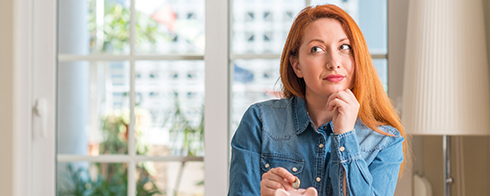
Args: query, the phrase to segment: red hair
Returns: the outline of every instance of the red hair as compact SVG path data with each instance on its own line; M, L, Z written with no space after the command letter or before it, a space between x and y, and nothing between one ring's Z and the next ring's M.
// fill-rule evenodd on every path
M298 58L299 51L305 28L314 21L321 18L331 18L339 21L349 40L354 61L354 86L352 90L360 105L358 116L363 123L374 131L384 135L393 136L376 128L381 125L390 125L397 129L402 136L406 138L405 132L398 115L386 93L374 66L365 40L360 29L352 18L342 9L334 5L320 5L318 6L310 6L303 9L296 18L290 30L282 53L280 65L280 75L282 83L282 89L284 97L290 97L297 96L305 99L305 89L306 85L304 79L297 77L290 62L289 57ZM403 170L407 156L408 148L407 139L404 140L403 145L404 160L401 167L400 174Z

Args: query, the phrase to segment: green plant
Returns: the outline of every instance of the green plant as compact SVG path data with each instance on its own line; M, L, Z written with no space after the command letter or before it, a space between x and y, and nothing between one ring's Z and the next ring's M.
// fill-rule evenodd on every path
M68 173L65 172L64 181L59 182L58 186L60 186L58 190L58 195L69 196L90 196L94 195L109 196L122 196L127 195L127 171L124 164L111 164L110 170L114 170L110 176L104 176L103 174L99 174L95 177L91 177L89 169L99 168L102 166L109 166L105 163L96 163L89 167L91 168L81 167L75 170L72 164L68 164L67 167ZM136 189L137 187L137 195L142 196L149 196L157 194L162 194L151 178L150 179L146 173L138 179Z
M121 163L95 163L89 166L80 166L75 170L72 164L67 164L67 172L63 174L60 179L58 193L60 195L84 196L87 195L103 195L112 196L127 195L128 175L127 166ZM102 137L103 141L99 143L99 154L126 154L128 146L129 110L125 109L110 112L101 118ZM156 185L151 173L154 169L151 164L139 163L137 169L139 176L136 186L138 195L149 196L162 193ZM148 124L152 123L147 121L150 117L149 112L135 107L135 133L142 136L143 128ZM138 154L144 154L148 152L149 148L143 144L139 144L136 149ZM91 175L92 170L97 175Z
M192 126L190 121L185 115L182 109L178 96L177 92L174 92L175 110L171 118L171 129L170 127L171 138L177 138L182 135L183 140L181 141L182 145L181 149L176 150L176 154L183 156L196 156L203 155L204 151L204 132L204 120L203 107L200 108L200 113L201 118L197 126ZM179 142L178 140L174 142Z
M104 16L102 25L97 24L95 0L89 0L89 23L90 45L91 52L102 52L121 53L129 49L130 35L130 10L121 4L113 2L111 3L105 3L104 10L105 15ZM149 43L149 47L156 47L156 44L161 40L171 40L173 37L158 32L158 23L146 15L136 10L135 33L136 31L135 43L138 45L142 43ZM98 33L100 30L102 34Z

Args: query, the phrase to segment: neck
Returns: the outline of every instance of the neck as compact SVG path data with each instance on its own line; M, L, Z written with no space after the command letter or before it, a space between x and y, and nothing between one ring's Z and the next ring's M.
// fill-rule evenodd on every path
M306 94L305 98L306 104L306 108L308 112L309 116L313 122L316 128L317 128L322 125L331 121L333 116L333 111L328 111L327 103L327 99L320 99L317 97L311 96L307 96Z

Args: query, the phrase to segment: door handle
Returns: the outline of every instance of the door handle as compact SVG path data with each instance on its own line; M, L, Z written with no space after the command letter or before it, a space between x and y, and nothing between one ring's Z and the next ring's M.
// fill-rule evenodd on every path
M48 117L47 112L48 114L47 107L47 100L44 98L38 98L33 109L34 109L34 114L40 118L40 134L42 138L46 137L47 133L47 119Z

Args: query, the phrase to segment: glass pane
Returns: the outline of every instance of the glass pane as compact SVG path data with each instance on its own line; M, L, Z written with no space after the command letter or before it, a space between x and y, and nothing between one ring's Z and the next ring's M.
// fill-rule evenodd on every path
M337 5L343 9L351 15L359 26L366 40L370 53L377 54L387 54L387 13L387 0L372 0L368 1L356 0L311 0L312 5L325 4L329 3Z
M129 88L130 74L128 62L108 61L100 61L90 63L86 61L79 61L75 62L60 62L58 66L58 90L57 88L58 100L57 131L58 141L57 145L59 154L97 155L102 154L127 154L127 140L129 123Z
M84 1L60 1L59 4L58 28L59 42L59 54L71 54L82 55L99 53L118 54L129 54L129 45L130 30L129 25L130 17L129 0L118 1L110 0L86 0Z
M273 0L269 1L251 0L233 0L233 10L232 41L232 52L236 54L253 53L271 53L280 54L282 49L291 25L294 18L305 5L305 0Z
M78 162L62 162L57 164L57 195L106 195L123 196L127 195L127 164L123 163L100 163Z
M162 156L168 155L181 156L203 156L204 152L203 137L204 89L204 71L205 66L203 61L136 61L136 68L136 142L138 154Z
M196 53L200 54L204 54L204 44L205 40L204 35L205 18L204 8L205 0L174 0L166 1L138 0L136 3L137 17L136 34L136 51L139 53L180 54Z
M388 70L387 59L373 59L373 64L374 64L376 68L381 81L386 92L388 92Z
M234 70L233 77L234 79L232 89L232 117L231 132L230 136L232 136L238 125L243 114L250 105L256 102L268 100L272 98L280 98L281 82L278 81L279 75L279 59L266 60L264 59L258 59L248 60L238 59L233 62Z
M162 196L163 195L194 196L204 196L204 162L192 162L139 162L136 176L137 178L137 195L151 195L148 193L155 191L154 195Z

